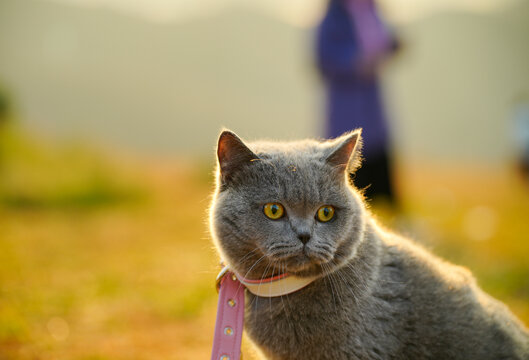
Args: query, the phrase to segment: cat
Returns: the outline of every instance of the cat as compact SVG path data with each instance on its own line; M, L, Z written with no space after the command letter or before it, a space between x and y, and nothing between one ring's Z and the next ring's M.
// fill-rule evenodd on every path
M260 279L288 272L298 277L317 277L309 285L291 294L269 298L260 297L246 291L245 328L250 339L267 359L466 359L529 359L529 333L522 323L504 305L481 290L468 270L441 260L409 240L382 229L368 212L362 196L350 183L350 176L360 164L361 130L355 130L335 139L324 141L308 140L293 142L256 142L246 144L231 131L223 131L218 139L217 155L218 159L217 182L210 213L210 224L213 240L223 260L236 273L250 279Z

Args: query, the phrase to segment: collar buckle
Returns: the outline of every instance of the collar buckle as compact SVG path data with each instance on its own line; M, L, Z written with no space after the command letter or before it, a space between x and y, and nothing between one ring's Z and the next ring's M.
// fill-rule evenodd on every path
M227 274L229 271L229 270L228 266L223 266L223 267L219 273L216 278L215 285L215 286L217 293L219 293L220 287L223 279Z

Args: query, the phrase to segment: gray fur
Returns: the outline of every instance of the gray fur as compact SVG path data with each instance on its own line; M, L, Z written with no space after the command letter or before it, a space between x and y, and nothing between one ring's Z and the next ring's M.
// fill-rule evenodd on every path
M446 263L408 240L381 229L365 209L362 197L349 183L348 172L354 170L358 163L358 147L360 135L357 130L333 141L321 142L310 140L288 143L265 142L245 144L232 132L224 132L219 139L217 189L211 209L211 228L214 241L222 257L232 269L249 278L258 279L287 271L299 276L320 275L319 279L295 293L275 298L261 298L247 292L245 328L250 338L268 359L525 359L529 359L529 333L504 305L480 290L471 274L466 269ZM264 203L279 202L286 208L286 216L278 220L270 220L263 213ZM333 205L336 209L335 220L325 223L316 222L315 213L321 205ZM312 238L304 245L296 236L301 232L309 232Z

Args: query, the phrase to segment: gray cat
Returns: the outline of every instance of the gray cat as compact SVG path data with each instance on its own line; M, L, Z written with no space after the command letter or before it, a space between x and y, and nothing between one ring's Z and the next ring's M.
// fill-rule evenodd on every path
M250 338L268 359L525 359L529 359L529 333L504 305L483 292L467 269L444 262L408 240L382 229L367 212L361 195L351 186L348 175L359 166L360 131L355 131L333 140L320 142L312 140L284 143L258 142L245 145L233 132L225 131L220 135L217 152L218 158L217 187L211 209L211 228L214 240L222 258L232 269L250 279L260 279L286 272L301 277L318 276L316 280L301 290L280 297L264 298L246 292L246 316L245 327Z

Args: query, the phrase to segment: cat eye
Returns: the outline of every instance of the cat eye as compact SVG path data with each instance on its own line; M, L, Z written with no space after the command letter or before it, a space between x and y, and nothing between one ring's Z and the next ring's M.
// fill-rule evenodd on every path
M280 218L284 215L284 208L281 204L277 203L267 203L266 205L265 203L263 210L265 215L269 218L273 220L276 220Z
M325 206L320 207L317 212L316 217L320 222L327 222L331 220L334 217L335 211L334 207L329 205L325 205Z

